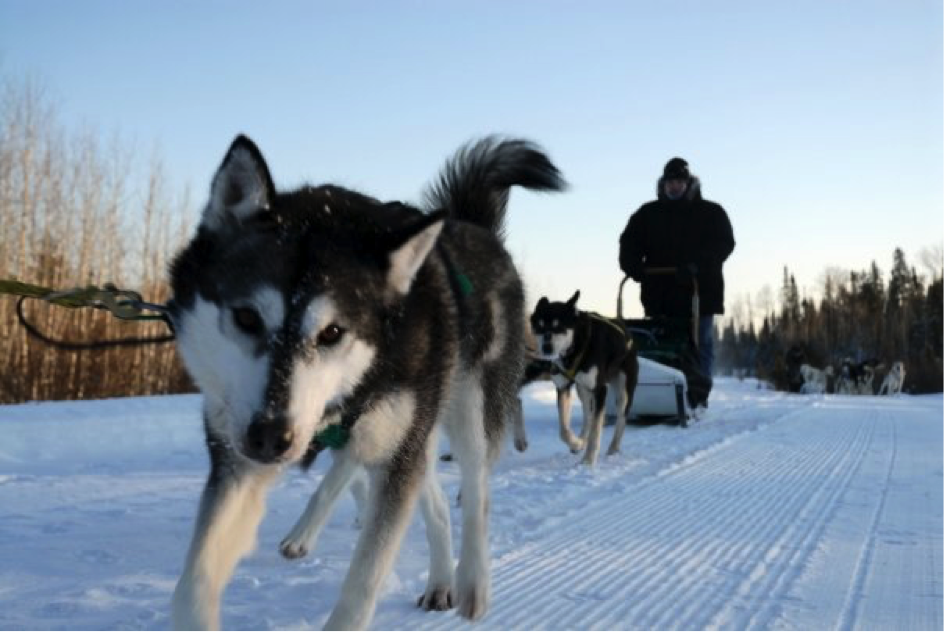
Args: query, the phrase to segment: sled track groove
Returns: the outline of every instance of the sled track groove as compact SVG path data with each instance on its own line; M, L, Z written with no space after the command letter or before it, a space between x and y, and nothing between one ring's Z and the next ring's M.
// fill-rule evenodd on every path
M617 481L610 483L627 496L648 489L638 505L613 507L610 503L594 503L581 508L585 519L571 524L562 524L563 534L557 529L549 536L539 529L542 541L526 543L527 554L522 555L517 551L510 554L524 562L520 566L506 567L504 555L494 563L495 595L503 584L511 584L515 602L522 595L563 594L563 603L547 605L548 620L556 622L576 613L574 594L589 602L606 601L615 595L599 587L617 586L624 582L631 587L633 579L625 577L627 567L611 569L611 556L600 556L599 545L612 539L611 534L617 531L614 527L633 515L648 516L640 528L648 532L657 532L667 526L663 491L652 491L651 485L666 477L678 475L682 472L696 472L719 451L729 450L762 429L807 413L808 408L789 411L754 428L725 437L722 441L697 450L638 480L628 483ZM666 554L655 538L651 545L639 551L646 559L659 560ZM501 613L514 619L514 628L528 628L529 621L515 618L513 613ZM600 627L621 627L619 620ZM583 625L579 616L570 627L579 627ZM583 577L583 585L573 583L579 574ZM622 545L615 540L614 549L620 552ZM630 559L630 568L638 564ZM672 525L669 529L678 529L680 525ZM576 574L574 568L580 568L582 572ZM501 612L500 604L495 611Z
M682 526L674 533L670 530L658 546L637 560L625 559L632 566L658 569L654 572L643 571L638 581L628 583L625 596L628 602L638 601L622 614L636 627L662 629L711 627L709 613L718 609L716 594L729 594L751 596L748 587L755 588L759 581L774 581L783 565L783 554L791 550L802 551L802 546L788 546L804 535L792 526L800 516L810 514L809 524L816 524L818 507L819 494L812 483L791 490L773 489L763 505L744 507L741 499L754 493L749 477L735 477L712 490L706 490L713 502L698 506L698 510L679 515L670 505L641 527L647 530L653 525L657 531L673 520ZM815 451L797 455L797 459L783 458L772 450L754 460L751 467L765 472L770 479L777 480L796 472L836 471L850 462L842 448L846 443L842 438L835 445L829 461L822 462ZM717 476L722 477L738 462L718 457L712 466L687 477L682 487L699 496L705 483ZM704 590L699 583L704 565L720 571L720 585L717 590ZM752 612L754 604L748 598L734 607L740 612ZM776 545L768 549L755 545L758 540L762 542L776 541ZM626 569L617 569L611 573L614 583ZM746 621L731 625L736 628L746 627ZM619 626L620 620L611 620L608 625Z
M892 447L888 461L888 465L880 498L869 526L867 538L863 544L852 582L845 600L841 618L837 623L836 629L845 630L855 629L858 618L860 602L871 561L880 521L883 515L890 486L890 482L897 455L897 432L894 424L892 424Z
M688 568L702 563L705 558L704 543L697 538L686 537L694 526L688 516L679 519L678 513L686 511L667 499L665 480L680 477L688 479L688 485L698 485L703 479L716 477L726 466L716 461L717 453L729 451L760 430L756 429L726 438L723 442L694 453L636 484L624 486L628 498L637 495L637 501L614 506L608 504L594 506L584 521L590 524L570 526L554 545L539 547L536 554L563 568L551 579L544 573L533 573L526 565L510 573L506 580L517 587L519 593L540 595L557 592L583 595L588 603L624 597L631 601L632 595L648 595L638 603L643 609L641 622L630 627L660 627L654 623L644 623L651 602L655 604L653 610L681 586L687 585ZM588 618L577 617L573 601L548 606L548 621L558 621L573 617L573 626L587 625ZM636 544L635 556L628 555L628 550L619 534L636 540L635 534L650 536ZM796 416L801 411L792 411L765 425L769 426ZM661 568L658 573L650 575L633 573L636 568ZM598 627L622 627L625 621L618 617L613 621L602 623ZM583 575L586 591L573 583L576 575ZM502 574L496 564L496 593ZM664 566L665 560L672 555L676 558L672 564ZM607 606L601 612L605 619L611 615ZM515 627L526 627L527 622L516 620ZM611 542L610 551L603 550L607 542ZM704 466L715 459L717 466Z
M824 477L828 484L816 489L800 511L789 520L773 545L765 551L755 551L755 567L750 575L737 589L734 603L725 606L707 626L747 629L769 629L777 614L776 605L802 571L802 561L813 553L840 500L858 472L875 433L875 420L871 418L866 427L858 425L856 437L843 455L841 445L831 466L832 470ZM764 553L763 559L756 560L758 553Z
M536 627L528 615L516 612L516 604L528 603L527 612L542 611L540 626L550 629L642 629L763 628L776 617L778 598L786 593L819 542L832 513L855 476L874 435L876 413L864 411L862 418L831 423L827 432L803 433L804 424L824 424L825 414L809 407L787 414L752 431L699 452L635 484L617 484L622 502L593 504L582 517L561 525L539 542L525 543L522 550L501 557L494 562L493 612L515 630ZM468 624L452 617L431 616L402 622L415 628L488 627L488 617L479 624ZM753 441L757 433L779 433L776 437ZM816 443L803 440L804 434L818 437Z

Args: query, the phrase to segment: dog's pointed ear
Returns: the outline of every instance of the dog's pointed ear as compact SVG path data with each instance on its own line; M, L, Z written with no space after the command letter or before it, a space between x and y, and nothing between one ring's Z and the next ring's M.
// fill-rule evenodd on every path
M575 306L578 300L580 295L580 291L578 289L573 296L567 301L567 305L571 307Z
M536 306L535 310L539 310L540 309L545 308L549 305L549 301L547 297L542 297L538 302Z
M426 259L436 242L442 230L445 219L445 212L439 211L425 216L422 220L413 224L399 235L393 248L389 254L388 287L392 288L398 295L404 295L409 292L416 274Z
M217 231L227 225L233 224L238 225L249 217L261 211L267 210L275 196L275 189L266 163L258 147L246 136L240 135L232 143L211 184L210 199L202 217L202 225L213 231Z

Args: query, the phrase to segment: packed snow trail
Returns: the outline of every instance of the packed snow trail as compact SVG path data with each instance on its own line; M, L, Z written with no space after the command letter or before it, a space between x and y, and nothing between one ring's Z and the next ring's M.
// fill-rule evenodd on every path
M841 407L857 413L836 415L838 407L826 405L787 414L766 427L695 454L655 476L633 483L617 482L596 491L600 499L557 534L543 534L535 541L519 543L520 550L498 558L494 564L495 604L491 616L509 629L857 629L864 628L933 629L941 624L941 535L919 544L912 529L905 541L897 517L928 512L928 491L891 483L896 469L899 481L934 469L934 458L913 460L923 446L898 436L900 428L920 422L919 416L883 406ZM430 629L452 627L446 617L412 616L408 621L377 621L383 627ZM795 597L824 569L834 575L832 585L799 601ZM928 515L927 526L940 525L940 493L936 509ZM895 504L906 512L888 511ZM489 618L477 627L489 629ZM904 596L911 606L896 603ZM850 520L836 520L844 511ZM823 569L814 566L825 556Z
M590 471L558 441L552 388L540 384L527 390L524 407L531 448L523 455L507 449L492 476L492 607L485 619L471 624L450 613L422 613L413 604L425 585L427 554L421 520L412 525L371 626L380 629L942 629L942 397L872 397L792 396L757 389L754 383L719 380L707 417L687 430L669 426L629 427L623 442L623 454L603 459ZM82 629L167 628L169 597L183 560L206 468L196 396L0 407L0 429L8 439L0 444L0 628ZM292 471L273 491L256 552L241 564L224 599L224 625L229 628L320 628L335 602L358 534L352 527L354 503L345 496L310 557L297 562L281 560L276 548L325 471L325 458L311 476ZM450 463L440 467L448 495L454 499L458 488L457 466ZM453 532L458 535L459 509L452 507Z

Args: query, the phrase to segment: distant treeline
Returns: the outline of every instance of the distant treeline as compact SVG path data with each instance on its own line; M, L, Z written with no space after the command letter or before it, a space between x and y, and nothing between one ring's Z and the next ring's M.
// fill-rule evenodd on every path
M801 358L815 368L833 367L837 371L845 358L854 362L877 361L887 368L895 361L904 361L907 373L903 391L913 393L941 392L942 388L942 341L944 300L939 260L941 253L933 250L923 254L932 272L928 276L920 275L907 261L904 252L899 248L894 250L892 267L887 281L874 261L868 270L841 274L826 272L822 299L818 301L800 295L793 275L785 267L780 294L780 309L766 312L759 332L750 318L745 324L729 320L719 333L718 368L724 374L751 374L768 381L781 390L791 390L790 359ZM882 383L876 379L875 389Z
M171 204L159 163L155 159L143 177L134 173L134 157L116 141L104 146L95 133L68 134L60 125L42 90L33 83L0 78L0 258L0 280L9 278L58 289L110 282L142 292L147 300L161 303L169 293L164 282L168 260L186 233L184 203ZM60 350L29 338L17 322L14 298L0 295L0 403L56 399L81 399L178 392L191 389L172 344L120 349L73 352ZM164 324L126 323L98 310L53 308L35 300L26 305L29 318L44 332L54 338L75 342L165 334Z
M44 93L36 84L0 77L0 276L59 289L111 282L123 288L139 290L150 302L163 302L167 297L166 275L168 262L190 232L184 218L193 216L186 197L172 202L159 162L153 159L143 175L135 170L136 158L117 141L105 145L94 132L74 134L64 130ZM906 263L904 252L896 249L890 280L886 285L878 268L827 277L822 301L801 297L793 277L785 268L779 313L770 307L758 332L751 317L730 320L719 333L718 366L722 373L752 374L787 389L786 354L799 352L812 366L838 365L844 358L906 362L906 392L926 392L942 390L942 280L937 271L925 279ZM172 344L80 352L64 351L29 338L17 322L14 298L0 295L0 403L162 394L193 390ZM151 336L165 333L163 324L124 323L101 311L63 309L32 301L27 305L30 319L50 337L75 342L105 340L129 336Z

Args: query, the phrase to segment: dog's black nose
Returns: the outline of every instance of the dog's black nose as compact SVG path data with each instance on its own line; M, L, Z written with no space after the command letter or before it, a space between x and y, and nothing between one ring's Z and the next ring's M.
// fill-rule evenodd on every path
M255 414L248 428L245 442L246 450L246 455L252 459L264 463L271 463L276 461L288 451L292 444L294 437L294 433L288 426L286 418L281 415L273 415Z
M542 346L542 350L545 355L551 355L553 352L553 345L550 343L545 342Z

